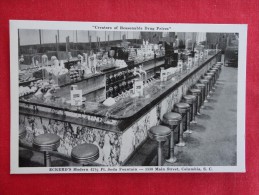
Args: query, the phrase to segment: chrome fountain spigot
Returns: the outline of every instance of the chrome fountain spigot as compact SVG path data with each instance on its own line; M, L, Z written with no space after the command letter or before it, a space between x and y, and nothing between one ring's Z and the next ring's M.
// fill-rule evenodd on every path
M142 79L142 77L140 73L138 71L137 73L137 68L135 66L134 69L133 75L135 76L139 76L139 79Z
M145 83L146 85L147 81L147 73L144 69L143 71L143 65L140 65L139 68L139 72L141 75L144 74L144 80L142 76L142 79Z

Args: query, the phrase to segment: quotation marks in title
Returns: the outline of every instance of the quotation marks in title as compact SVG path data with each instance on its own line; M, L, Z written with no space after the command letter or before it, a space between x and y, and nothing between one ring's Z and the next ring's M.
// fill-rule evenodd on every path
M143 26L145 27L139 26L132 27L130 26L117 26L113 27L107 26L100 26L94 25L96 26L91 26L96 30L133 30L150 31L171 31L172 29L172 27L160 27L162 26L156 27L151 27Z

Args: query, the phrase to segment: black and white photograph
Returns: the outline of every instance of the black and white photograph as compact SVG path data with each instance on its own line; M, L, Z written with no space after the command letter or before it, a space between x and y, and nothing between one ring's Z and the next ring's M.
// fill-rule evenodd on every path
M191 24L79 22L19 21L10 21L11 113L11 174L52 173L134 173L163 172L167 173L182 172L245 172L245 95L246 49L247 25L221 24Z

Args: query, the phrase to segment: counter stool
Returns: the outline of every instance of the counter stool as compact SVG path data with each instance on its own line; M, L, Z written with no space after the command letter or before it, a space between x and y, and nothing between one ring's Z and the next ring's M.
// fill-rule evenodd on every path
M212 67L214 68L218 68L219 70L219 75L221 73L222 69L222 67L223 63L221 64L217 64Z
M54 134L46 133L48 134L42 134L35 137L33 141L33 148L34 148L39 151L43 151L44 153L44 164L46 167L50 167L51 165L51 161L49 152L52 151L56 151L60 144L60 138L58 135Z
M205 79L200 79L199 82L205 85L205 100L204 101L205 103L208 102L207 98L209 90L209 80Z
M196 123L195 118L196 111L197 107L197 100L196 96L192 95L186 95L184 96L183 97L183 101L188 104L190 105L190 123Z
M170 135L171 135L171 131L170 128L163 126L159 125L157 126L151 127L148 132L149 137L153 140L157 141L158 143L158 148L157 152L158 158L158 166L162 166L162 157L163 159L162 150L162 142L167 140Z
M224 65L223 62L218 62L214 65L217 66L220 68L220 71L223 65Z
M222 70L222 69L221 65L216 65L212 67L214 68L213 69L217 68L218 70L218 75L220 75L220 74Z
M190 129L190 108L191 108L189 104L185 103L179 103L175 104L175 112L177 112L181 114L182 118L183 121L185 118L186 123L185 126L184 133L192 133L192 131Z
M224 62L218 62L214 65L217 66L221 67L219 68L221 69L224 64L222 63Z
M222 65L217 64L215 65L211 68L215 68L219 69L220 72L222 68Z
M212 78L212 84L211 88L214 89L215 82L216 80L216 76L215 72L212 72L208 71L208 72L204 74L207 76L211 76ZM211 92L212 94L212 89Z
M199 83L195 84L195 86L196 88L201 90L201 104L200 108L204 108L205 95L205 91L206 85L204 84Z
M78 163L82 165L84 165L83 166L95 161L99 158L99 149L96 145L92 144L84 143L85 144L80 144L73 148L71 152L71 158L73 162Z
M25 138L27 133L25 129L26 128L19 128L19 140L21 140Z
M179 132L179 141L176 145L181 147L185 146L185 142L183 140L183 129L182 116L178 113L173 112L169 112L163 115L163 124L167 126L171 129L171 134L169 148L169 159L165 160L170 163L174 163L177 160L175 156L174 155L174 132L175 130Z
M212 70L209 70L210 75L211 74L214 74L214 83L212 88L215 90L215 85L218 78L218 71L216 70L210 69Z
M196 96L197 102L196 114L199 115L201 115L200 112L202 93L201 89L196 89L194 88L189 90L192 95Z
M214 65L210 68L214 68L221 69L221 65L217 64Z
M221 63L219 64L217 63L213 65L213 67L221 69L222 68L222 64Z
M223 64L222 62L218 62L213 66L217 66L221 68L220 69L222 68Z
M209 70L212 71L216 72L216 81L219 77L220 73L220 69L217 67L213 67Z
M205 74L204 79L209 80L208 92L207 97L210 97L210 93L212 93L212 86L213 80L212 76L206 75Z

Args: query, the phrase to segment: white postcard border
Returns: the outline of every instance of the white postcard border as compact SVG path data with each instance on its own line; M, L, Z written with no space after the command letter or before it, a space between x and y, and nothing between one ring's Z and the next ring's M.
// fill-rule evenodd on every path
M187 24L153 23L101 22L74 22L52 21L44 21L14 20L10 20L10 76L11 98L11 116L10 157L10 170L11 174L61 173L180 173L201 173L234 172L245 172L245 123L246 77L246 63L247 41L247 24ZM141 27L144 29L140 30L129 30L132 31L147 31L170 32L210 32L233 33L239 33L238 80L237 116L237 166L187 166L153 167L87 167L82 169L88 169L88 171L82 170L80 172L79 167L55 167L51 168L39 167L28 167L30 168L19 167L18 162L19 141L17 130L19 127L19 98L18 93L19 89L18 78L18 29L37 29L82 30L114 31L118 25L117 31L129 31L127 30L122 30L118 27L122 26L126 28ZM113 28L111 29L97 29L93 26L105 26ZM158 30L146 30L145 27L150 28L161 28Z

